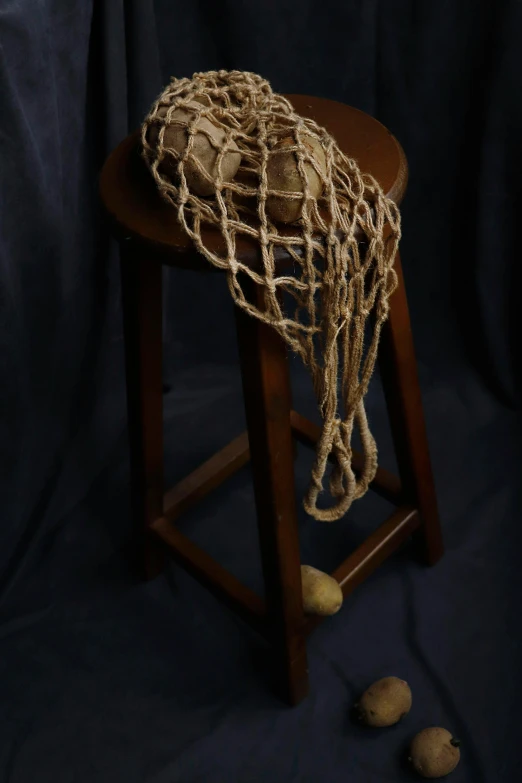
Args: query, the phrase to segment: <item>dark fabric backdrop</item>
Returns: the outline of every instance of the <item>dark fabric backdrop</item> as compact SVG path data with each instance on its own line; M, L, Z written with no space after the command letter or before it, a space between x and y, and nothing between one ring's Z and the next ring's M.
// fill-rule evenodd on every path
M502 783L519 779L519 706L522 699L520 601L521 446L518 229L521 197L520 3L513 1L422 3L411 0L227 2L159 0L2 0L0 7L0 446L0 780L6 783L94 783L298 782L369 783L410 779L399 759L411 735L429 724L445 725L463 739L463 759L454 783ZM321 95L355 105L386 123L402 142L410 163L410 187L404 206L403 257L447 553L435 570L421 568L405 550L365 583L309 641L311 696L294 711L280 705L267 687L261 643L177 567L147 586L135 583L129 567L128 465L117 255L102 223L97 197L97 174L106 155L140 120L169 77L217 67L258 71L279 91ZM230 299L220 276L172 272L166 279L166 469L172 482L182 476L240 431L244 423ZM252 587L260 588L254 509L247 468L183 521L183 529ZM331 568L388 513L386 503L367 497L339 524L324 527L300 515L302 562ZM389 731L363 731L348 722L349 705L370 681L391 673L411 682L415 707L406 721ZM368 408L385 467L395 462L378 382L370 389ZM313 417L315 409L306 373L293 361L296 406ZM305 489L311 454L300 453L296 466L297 493Z

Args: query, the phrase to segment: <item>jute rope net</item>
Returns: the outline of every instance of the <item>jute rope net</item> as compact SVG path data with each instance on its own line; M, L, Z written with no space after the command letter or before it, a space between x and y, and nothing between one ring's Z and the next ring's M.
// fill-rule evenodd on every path
M298 116L286 98L272 92L269 83L253 73L220 71L194 74L193 78L173 79L151 108L142 128L143 155L162 197L174 207L180 224L209 263L225 271L234 304L275 329L309 369L323 424L304 507L311 516L322 521L336 521L365 493L377 470L377 446L368 426L364 400L375 364L381 328L388 315L390 297L398 282L393 266L400 235L400 215L396 204L385 196L375 178L360 171L355 161L343 154L332 137L312 120ZM269 159L282 151L293 153L303 192L271 189ZM302 215L292 231L284 230L270 217L270 198L299 204ZM240 235L256 240L260 249L262 269L242 262L235 249ZM216 163L209 174L194 152L202 133L208 137ZM204 226L212 226L221 232L226 250L220 256L205 243ZM352 469L352 440L358 428L365 462L358 477ZM165 133L172 126L184 129L184 148L176 150L165 144ZM211 180L211 196L196 195L187 182L194 175ZM264 297L253 304L244 293L247 278L263 288ZM242 162L234 178L224 179L223 171L238 148ZM291 260L294 274L279 271L275 258L283 249ZM330 503L317 505L324 487L329 459L333 466L329 478ZM319 198L312 191L313 172L323 188ZM207 133L205 119L221 131ZM313 154L320 144L322 155Z

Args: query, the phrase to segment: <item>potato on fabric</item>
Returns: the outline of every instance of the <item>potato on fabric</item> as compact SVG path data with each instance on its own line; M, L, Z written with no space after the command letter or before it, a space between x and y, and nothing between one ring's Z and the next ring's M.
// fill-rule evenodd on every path
M325 616L333 615L341 608L343 600L343 595L339 584L334 578L323 572L309 565L302 565L301 570L304 613Z
M432 779L447 776L456 768L460 760L460 743L447 729L440 727L429 727L418 733L414 738L410 747L410 761L417 772L423 777Z
M374 727L386 727L394 725L409 713L412 703L412 695L408 683L394 676L390 676L377 680L364 692L356 706L357 713L360 720L366 725Z

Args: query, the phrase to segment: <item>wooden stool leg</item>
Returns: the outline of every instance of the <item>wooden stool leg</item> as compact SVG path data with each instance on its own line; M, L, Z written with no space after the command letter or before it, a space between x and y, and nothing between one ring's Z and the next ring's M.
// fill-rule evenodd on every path
M285 343L275 331L236 308L236 318L245 407L247 421L265 588L265 595L279 679L285 700L294 706L308 694L308 673L303 613L299 545L294 482L294 463L293 440L290 424L290 385ZM263 291L252 286L247 295L253 301L261 302Z
M414 535L421 555L428 564L433 565L440 559L444 550L426 431L406 294L400 258L398 254L395 263L399 284L390 301L390 314L382 333L379 357L380 371L389 414L398 465L405 498L418 508L422 525Z
M122 303L123 311L126 367L127 409L131 470L131 498L137 571L145 578L152 579L163 570L164 556L156 540L147 533L147 526L163 514L163 411L162 378L162 266L156 262L140 259L128 241L122 248L121 256Z

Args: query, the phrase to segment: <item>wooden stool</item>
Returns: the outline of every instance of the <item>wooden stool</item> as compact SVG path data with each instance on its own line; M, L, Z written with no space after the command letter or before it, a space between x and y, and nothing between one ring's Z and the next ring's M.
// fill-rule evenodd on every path
M313 447L320 434L319 428L291 409L291 396L285 344L275 331L235 309L248 432L241 435L165 494L163 482L162 357L162 264L210 271L210 265L198 255L176 222L172 207L162 201L139 155L139 133L125 139L108 158L101 175L101 196L120 242L134 525L148 578L161 572L165 546L178 563L272 642L278 679L286 701L296 705L309 692L305 636L322 618L303 615L298 533L294 487L294 438ZM442 555L443 550L406 297L399 256L395 263L400 285L392 297L390 315L382 334L379 361L401 480L380 467L371 488L396 505L398 509L332 573L346 596L413 534L426 562L433 565ZM251 458L266 597L261 599L180 532L173 523L186 510L248 462ZM297 114L311 118L330 132L344 152L357 160L361 170L373 174L389 197L400 203L407 184L407 165L402 148L386 128L366 114L336 102L312 97L289 95ZM238 254L245 263L260 264L257 244L238 240ZM223 247L219 233L208 228L204 241L219 250ZM252 288L249 294L260 299L264 292ZM355 455L354 468L361 464L359 455Z

